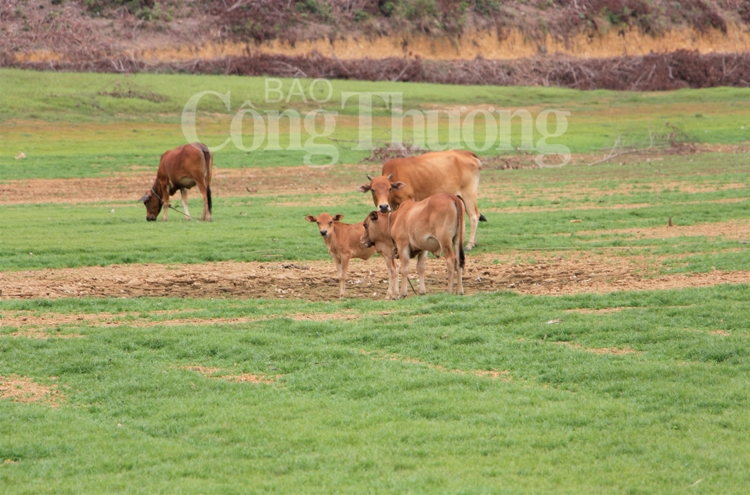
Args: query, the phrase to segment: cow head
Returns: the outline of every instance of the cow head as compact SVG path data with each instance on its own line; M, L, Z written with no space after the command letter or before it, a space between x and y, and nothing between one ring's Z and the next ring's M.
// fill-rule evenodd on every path
M321 236L329 239L334 230L335 226L334 222L340 222L343 218L343 214L337 214L333 216L325 212L320 214L317 218L311 215L307 215L305 218L307 221L317 223Z
M392 211L391 205L392 201L391 195L393 191L397 191L403 189L406 184L402 182L391 182L393 174L386 176L379 176L374 178L369 175L367 177L371 183L360 186L358 190L364 193L371 190L374 203L380 212L385 213Z
M147 211L147 221L155 221L157 217L161 210L163 203L159 197L154 193L155 189L153 187L150 191L139 200L145 204Z
M380 243L385 243L391 247L393 243L388 230L388 214L381 213L377 211L373 211L368 214L363 223L364 229L364 233L360 239L363 245L368 248L376 245Z

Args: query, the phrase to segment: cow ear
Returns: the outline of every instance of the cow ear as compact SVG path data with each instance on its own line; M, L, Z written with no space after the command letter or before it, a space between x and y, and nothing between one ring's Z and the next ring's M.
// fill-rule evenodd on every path
M357 190L363 193L367 192L371 190L371 188L370 184L366 184L358 187Z
M317 218L311 215L307 215L306 217L305 215L305 219L310 222L317 222Z
M333 221L335 222L339 222L343 219L344 215L342 214L337 214L333 217Z
M391 188L395 190L399 190L405 187L406 184L402 182L398 181L400 182L395 182L391 184Z
M369 219L373 222L377 222L378 218L378 214L376 211L372 211L369 215Z
M145 195L139 199L139 203L140 202L144 203L150 199L151 195L152 194L147 194Z

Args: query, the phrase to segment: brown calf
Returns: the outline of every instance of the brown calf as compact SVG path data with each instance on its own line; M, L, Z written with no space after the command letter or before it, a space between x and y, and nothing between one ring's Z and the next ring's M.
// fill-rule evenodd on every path
M418 256L417 269L419 280L419 294L426 294L424 276L427 253L431 252L437 257L442 253L446 260L448 272L448 293L454 293L454 275L457 275L456 293L463 295L462 276L465 260L463 245L465 232L463 203L458 196L442 193L418 202L406 201L395 212L383 213L376 211L371 212L363 223L365 232L362 238L362 243L387 253L395 245L401 264L401 297L406 297L407 291L409 261L411 257ZM389 285L397 286L395 275Z
M344 215L338 214L334 216L324 212L317 217L310 215L305 216L306 221L317 223L320 233L323 237L329 253L334 258L340 283L340 297L345 297L345 287L348 264L351 258L368 259L376 252L375 247L365 247L360 240L364 232L363 224L345 224L340 222Z
M464 203L464 208L470 219L470 234L466 249L471 250L476 244L476 232L479 221L486 221L485 217L478 211L477 200L481 162L475 154L469 151L457 150L431 152L418 156L391 159L384 163L381 176L373 178L368 175L370 183L361 186L357 189L362 192L371 191L375 206L382 213L395 210L406 200L420 201L438 193L446 193L458 196Z
M186 219L190 219L187 200L187 190L197 185L203 197L203 212L201 220L206 221L211 221L212 200L210 187L213 162L212 154L203 143L191 143L166 152L162 155L154 183L149 192L140 199L147 207L147 221L155 221L163 206L164 211L162 220L166 222L169 205L169 197L180 191Z

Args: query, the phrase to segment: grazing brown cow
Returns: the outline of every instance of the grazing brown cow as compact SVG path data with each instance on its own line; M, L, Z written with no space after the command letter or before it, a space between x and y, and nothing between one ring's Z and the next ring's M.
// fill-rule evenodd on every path
M373 247L365 247L360 240L364 232L363 224L345 224L340 222L344 215L338 214L334 216L324 212L317 217L310 215L305 216L306 221L317 223L320 233L323 237L329 253L333 258L335 262L340 282L340 297L345 297L345 287L348 264L351 258L369 259L377 250ZM395 271L395 264L393 270Z
M485 217L478 211L477 200L481 162L475 154L469 151L457 150L431 152L418 156L391 159L384 163L381 176L373 178L369 175L370 184L362 185L357 189L361 192L371 191L375 207L382 213L395 210L406 200L420 201L438 193L448 193L458 196L464 203L466 212L470 219L470 234L466 250L471 250L476 244L476 232L479 221L486 221Z
M206 221L211 221L212 202L210 189L213 160L212 155L207 146L201 143L191 143L166 152L162 155L154 183L149 192L140 199L147 207L147 221L155 221L163 206L164 211L162 220L166 222L169 205L169 197L180 191L186 220L190 219L187 200L187 190L197 185L203 197L203 212L201 220Z
M366 246L375 246L379 251L388 252L388 247L395 246L401 262L401 297L406 297L407 293L408 272L410 257L418 256L417 269L419 280L419 294L426 294L424 276L427 253L431 252L437 257L442 253L446 260L448 272L448 293L454 293L454 273L457 277L456 293L463 295L462 274L465 263L463 244L465 232L464 215L464 206L461 200L455 195L440 193L419 202L406 201L394 212L382 213L378 211L371 212L363 223L365 232L361 242ZM395 275L390 283L396 286Z

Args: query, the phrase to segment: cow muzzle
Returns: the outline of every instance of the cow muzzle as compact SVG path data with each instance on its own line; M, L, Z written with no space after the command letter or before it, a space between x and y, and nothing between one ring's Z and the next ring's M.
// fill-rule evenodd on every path
M328 236L328 231L326 230L321 230L320 232L321 236L326 237Z
M390 205L388 204L382 204L378 207L381 213L386 213L390 211L391 211Z
M146 220L150 222L152 221L156 221L156 217L153 217L147 216Z

